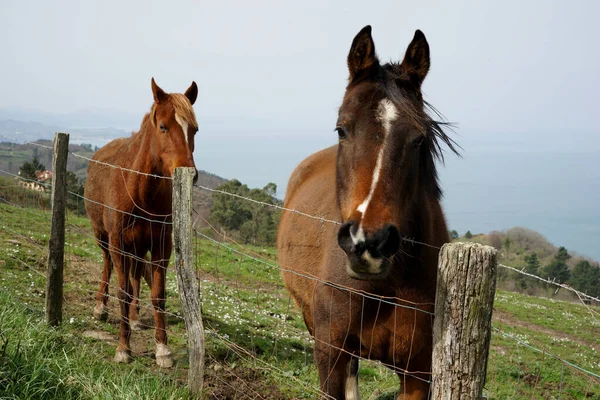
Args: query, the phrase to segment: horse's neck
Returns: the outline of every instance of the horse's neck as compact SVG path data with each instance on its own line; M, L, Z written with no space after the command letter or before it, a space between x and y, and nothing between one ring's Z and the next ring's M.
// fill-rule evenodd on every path
M163 176L160 157L153 148L150 134L139 132L131 137L130 148L132 150L131 163L131 169L142 173L129 174L128 187L133 189L130 195L132 200L141 208L154 213L157 209L170 208L170 202L163 199L171 199L171 186L169 180L154 177L148 175L154 175Z
M141 132L136 132L129 140L129 148L131 153L130 160L131 169L147 174L152 173L152 156L150 152L151 148L150 138Z

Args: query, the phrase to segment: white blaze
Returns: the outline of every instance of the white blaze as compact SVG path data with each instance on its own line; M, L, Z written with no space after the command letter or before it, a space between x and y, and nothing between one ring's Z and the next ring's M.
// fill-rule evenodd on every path
M361 214L361 221L356 237L351 233L351 237L354 243L355 244L365 240L364 233L362 227L362 219L363 219L376 188L377 184L379 180L383 161L383 157L386 146L386 140L389 134L392 124L396 119L398 115L397 109L393 103L387 98L381 100L378 107L376 118L382 124L384 135L383 140L377 159L369 193L366 199L356 208Z
M183 134L186 142L187 144L188 138L188 123L183 118L178 115L180 114L175 113L175 118L177 122L181 127L183 131Z

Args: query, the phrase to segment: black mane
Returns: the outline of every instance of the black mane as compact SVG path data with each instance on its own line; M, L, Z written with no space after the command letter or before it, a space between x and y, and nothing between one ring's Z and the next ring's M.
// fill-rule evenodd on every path
M424 134L425 138L421 146L421 159L424 172L425 171L424 182L439 200L442 196L442 190L439 184L435 160L444 162L444 144L455 154L460 157L459 149L463 149L444 131L448 129L453 131L454 124L444 121L443 115L434 107L423 99L420 89L399 73L399 64L389 63L381 66L376 78L376 82L386 94L400 112L416 129ZM437 118L433 118L431 114Z

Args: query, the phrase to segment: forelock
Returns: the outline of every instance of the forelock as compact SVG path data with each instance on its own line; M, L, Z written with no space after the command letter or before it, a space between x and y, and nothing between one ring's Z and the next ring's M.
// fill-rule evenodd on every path
M172 93L169 97L171 103L172 103L175 113L185 120L191 127L197 129L198 127L194 110L188 98L184 95L176 93Z

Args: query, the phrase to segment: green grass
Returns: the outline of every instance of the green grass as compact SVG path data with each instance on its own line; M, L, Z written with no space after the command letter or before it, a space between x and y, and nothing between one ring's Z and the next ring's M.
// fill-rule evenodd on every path
M68 214L64 325L57 331L45 328L41 311L44 305L45 271L50 214L37 208L18 208L0 203L0 355L0 398L188 398L184 385L187 363L185 326L182 320L175 270L169 268L167 284L167 308L169 312L169 343L175 353L176 367L171 372L157 371L150 355L153 350L153 329L133 333L134 363L127 365L115 365L111 361L116 343L82 337L84 331L104 331L116 337L118 316L116 302L111 300L111 316L108 322L97 322L90 317L102 261L101 254L92 237L89 222L86 218ZM317 372L312 360L312 344L300 315L284 287L277 269L275 249L249 246L231 248L263 258L264 262L254 260L207 240L197 239L195 243L196 265L199 271L207 340L206 398L231 398L243 392L254 398L257 392L268 399L315 398L314 388L318 387ZM486 387L487 398L500 399L565 399L600 399L600 383L572 370L548 355L535 352L516 340L547 351L600 375L600 324L583 305L498 291L496 295L494 326L511 337L493 331ZM379 400L394 398L400 384L396 375L377 363L361 361L359 379L362 396L367 399L377 389ZM144 285L142 292L142 305L149 305L148 288ZM143 307L142 318L151 319L151 313Z
M77 335L72 326L66 325L58 329L50 329L44 324L42 312L22 304L13 295L0 291L0 397L18 399L168 399L190 398L187 389L167 375L154 373L144 364L134 363L125 366L105 362L98 344Z

